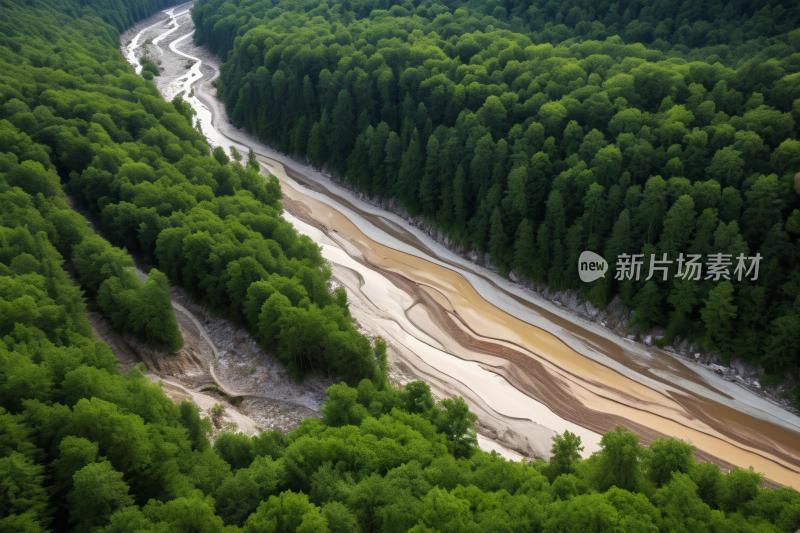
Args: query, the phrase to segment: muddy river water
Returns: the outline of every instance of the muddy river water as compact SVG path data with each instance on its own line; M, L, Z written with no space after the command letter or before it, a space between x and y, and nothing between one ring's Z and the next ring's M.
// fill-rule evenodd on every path
M284 193L285 217L322 247L324 257L332 264L335 281L347 288L353 316L367 335L381 335L390 345L390 364L408 379L425 379L439 396L462 394L479 417L479 433L527 456L548 457L552 436L567 429L581 436L587 455L599 449L600 435L618 425L636 432L645 444L662 435L693 442L698 460L713 461L725 469L752 466L776 483L800 487L800 418L701 367L690 366L668 354L616 336L609 329L571 314L519 286L458 256L397 215L376 207L309 167L273 150L230 124L210 82L218 75L219 60L192 42L193 25L186 4L154 15L123 36L125 56L136 66L144 44L162 63L162 75L155 80L167 100L181 92L196 111L202 130L213 145L255 151L263 171L278 176Z

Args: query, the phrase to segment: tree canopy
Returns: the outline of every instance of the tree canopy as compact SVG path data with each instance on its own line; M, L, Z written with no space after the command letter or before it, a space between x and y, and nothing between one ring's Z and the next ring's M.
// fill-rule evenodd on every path
M680 337L718 351L724 360L736 354L776 375L799 371L798 334L787 333L799 311L798 236L789 217L800 205L793 180L798 168L800 120L800 8L792 2L666 2L500 2L434 1L397 4L369 0L344 2L199 0L193 9L196 42L219 54L223 61L217 90L233 120L276 148L326 170L375 198L393 200L487 262L553 291L572 289L601 308L618 295L642 332L656 326L666 327L665 344ZM643 254L646 259L640 280L616 280L610 275L587 284L580 281L576 260L585 249L606 257L613 269L620 254ZM758 278L737 280L730 291L705 276L714 253L735 257L763 257ZM700 253L701 278L674 281L676 272L646 280L652 255L674 262L690 253ZM723 330L712 317L725 299L732 308L754 312L725 313Z

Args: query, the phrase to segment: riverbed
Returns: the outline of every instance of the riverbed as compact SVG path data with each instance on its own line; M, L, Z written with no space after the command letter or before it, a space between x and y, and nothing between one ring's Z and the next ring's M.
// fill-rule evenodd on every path
M192 43L192 22L186 4L157 14L122 36L123 52L137 66L137 52L146 41L152 55L161 61L162 75L155 80L167 100L180 93L195 108L202 130L212 145L255 151L264 173L273 173L282 183L286 219L322 246L323 256L332 263L335 280L347 289L353 315L367 335L381 335L390 347L390 363L400 382L418 378L426 380L438 396L463 395L479 418L479 431L485 436L527 457L548 457L552 435L568 430L582 436L585 456L597 450L601 434L619 425L636 432L646 444L659 436L682 438L697 446L696 458L715 462L724 468L753 466L779 484L800 486L800 418L702 368L692 368L666 353L618 337L600 325L572 315L522 287L455 254L404 219L348 191L318 171L273 150L230 124L223 106L216 100L211 82L219 73L219 59Z

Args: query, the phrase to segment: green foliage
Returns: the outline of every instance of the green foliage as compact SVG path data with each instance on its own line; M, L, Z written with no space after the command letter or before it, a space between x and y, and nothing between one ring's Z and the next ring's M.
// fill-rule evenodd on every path
M633 324L645 332L658 325L669 328L664 343L683 338L763 364L771 372L793 371L799 362L794 338L788 339L797 281L785 288L798 256L796 210L800 205L791 184L799 159L800 62L797 58L798 6L775 1L755 5L743 2L637 4L626 1L595 5L527 0L507 4L433 0L422 6L392 6L372 1L311 4L289 0L262 2L199 0L192 11L196 40L223 59L218 90L233 120L268 143L333 173L371 196L395 200L413 216L421 215L458 243L487 255L503 275L514 273L555 290L573 289L599 307L619 296L635 312ZM581 250L602 253L613 267L619 254L666 254L672 262L689 253L701 253L705 273L710 253L740 254L765 256L773 226L779 223L789 237L768 274L747 282L736 280L730 306L747 308L751 292L738 290L744 283L764 291L763 323L758 325L745 313L724 313L722 329L709 314L721 310L714 284L702 279L684 279L676 296L672 279L647 278L647 261L638 284L607 277L591 284L580 283L576 262ZM312 366L307 355L292 353L290 359ZM719 222L726 224L716 243Z
M214 444L214 450L235 470L249 466L253 459L253 442L249 437L241 433L222 433L217 438ZM215 413L217 403L211 413Z
M601 441L602 451L598 454L595 474L595 483L600 490L606 490L612 486L631 491L637 491L643 489L643 475L641 469L641 461L646 455L647 449L640 445L638 436L620 427L603 435Z
M443 413L439 416L438 425L441 432L444 433L453 444L455 457L468 457L477 445L477 439L474 424L477 419L477 415L469 411L467 404L462 397L458 396L451 399L445 399L440 403Z
M133 268L129 268L120 272L120 277L111 277L102 282L97 297L97 302L104 314L110 318L115 328L124 331L129 331L145 339L149 344L166 347L174 353L183 347L183 338L176 321L171 303L168 279L156 269L152 269L144 283L140 282Z
M47 514L47 492L42 485L44 469L43 465L37 465L21 454L15 452L0 459L0 505L0 527L11 532L16 523L26 523L26 527L33 531L42 530L48 525L49 521Z
M67 498L70 509L70 522L75 524L75 531L83 532L90 531L95 527L105 524L113 513L121 509L133 505L134 499L128 494L129 488L126 483L122 480L123 474L114 470L110 462L105 461L97 463L91 463L76 472L74 476L74 485Z
M202 134L192 127L193 111L180 97L167 104L154 85L135 75L116 48L116 30L67 4L38 11L13 4L7 15L21 27L40 28L24 38L25 46L0 55L4 73L0 101L0 134L5 153L0 154L0 183L3 194L10 194L6 227L28 224L33 235L42 230L65 258L72 259L80 279L117 330L133 333L147 343L177 352L184 344L169 300L170 284L183 284L191 296L215 312L224 313L260 334L264 302L273 291L286 296L292 305L267 314L269 330L261 341L275 351L297 377L312 371L358 381L366 377L378 383L383 376L373 348L351 323L345 294L330 289L330 269L321 257L319 247L281 218L280 187L274 175L265 181L252 153L245 168L242 154L217 147L212 155ZM108 240L158 266L140 283L125 252L100 240L81 219L66 214L59 176L73 195L87 207ZM35 198L40 192L49 204L26 202L43 213L33 226L14 186ZM170 2L143 0L123 6L114 1L109 9L133 9L137 18ZM145 58L143 72L158 74L158 68ZM20 257L18 268L36 268ZM258 291L249 290L256 283L267 284ZM53 42L69 43L64 52ZM343 95L342 106L350 105Z
M212 155L181 102L164 103L152 84L134 75L117 50L118 32L170 1L94 2L4 6L0 44L0 338L0 531L163 531L217 533L237 531L794 531L800 523L800 500L795 490L763 490L761 474L741 468L724 475L716 465L693 462L689 444L659 439L648 450L621 427L602 436L602 452L579 460L580 441L568 432L555 438L551 464L512 462L476 449L475 416L461 397L437 401L420 381L395 390L385 380L386 346L381 340L372 347L351 325L345 294L329 290L330 271L313 244L280 219L280 189L274 176L265 183L248 157L247 168L218 149ZM221 88L239 124L268 104L259 132L383 195L397 195L407 207L432 216L460 240L485 247L498 263L522 268L534 278L570 285L557 271L577 242L618 252L663 247L683 237L700 246L760 249L768 264L760 282L730 291L701 286L670 299L672 287L658 285L658 298L679 302L686 323L748 313L760 299L791 292L794 226L785 178L768 174L793 163L793 144L782 144L790 126L771 86L793 91L783 36L795 15L781 11L781 23L759 31L764 13L734 4L719 21L745 20L743 33L765 31L775 37L774 59L730 68L746 50L734 46L717 65L681 63L709 33L701 15L664 7L680 27L649 23L645 8L624 27L626 38L651 42L653 48L587 39L555 49L543 43L616 30L616 10L596 5L607 26L575 6L534 5L392 6L390 12L355 3L336 16L337 31L310 31L303 24L331 25L331 8L315 4L289 14L259 1L241 5L215 1L196 4L197 38L230 56ZM331 386L321 419L311 418L286 436L277 431L251 436L222 433L210 447L210 424L189 401L176 406L138 367L120 376L111 350L91 333L81 292L62 266L69 258L84 286L113 320L152 341L172 344L167 278L215 311L229 313L296 370L342 375L359 387ZM137 281L126 253L100 241L64 200L59 175L113 242L159 264L145 283ZM792 348L796 308L784 304L764 321L782 345ZM693 180L649 178L650 171L677 157ZM741 189L697 185L710 166L715 180L745 180ZM703 219L703 239L690 239L681 229ZM238 10L257 13L240 37ZM706 326L700 333L721 344L725 331ZM773 343L766 353L781 366L788 357ZM363 134L362 152L351 157L349 148ZM744 242L738 232L740 215L749 221ZM738 178L730 158L742 160L746 170ZM424 152L439 145L441 166ZM306 63L292 58L301 50L314 56ZM559 17L559 24L539 27L544 17ZM700 215L692 219L687 195Z
M682 440L659 438L650 443L650 449L652 453L648 459L647 478L658 487L668 484L675 472L687 474L695 464L691 454L696 448Z
M553 442L551 449L553 455L550 459L549 466L547 470L547 474L551 481L563 475L571 475L575 470L575 463L581 459L580 453L584 448L581 444L581 438L566 430L562 435L557 434L552 438Z

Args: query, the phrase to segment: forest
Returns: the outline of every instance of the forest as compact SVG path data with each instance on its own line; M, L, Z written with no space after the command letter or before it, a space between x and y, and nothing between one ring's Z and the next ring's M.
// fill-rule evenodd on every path
M193 9L195 39L225 60L217 89L234 121L277 149L323 169L361 191L400 206L504 274L556 291L571 289L599 308L619 297L642 336L657 326L664 328L663 345L684 339L718 352L725 361L735 355L766 368L765 384L776 385L790 372L797 376L800 353L800 177L800 32L800 8L794 1L722 2L621 1L617 3L520 1L343 2L199 0ZM578 256L586 249L607 259L612 274L588 284L579 281ZM614 279L619 255L643 254L640 279ZM678 276L677 261L690 254L700 255L701 277ZM716 253L732 259L725 277L706 276ZM757 279L732 276L740 254L749 270L760 257ZM646 279L655 258L673 261L667 274Z
M475 417L461 397L437 399L423 382L411 382L401 390L388 384L385 369L386 345L360 335L350 319L346 294L330 287L330 271L316 246L281 219L280 188L274 176L264 181L252 157L210 149L202 134L193 128L191 110L181 99L165 102L152 82L136 74L119 52L119 31L175 2L102 0L4 1L0 31L0 505L0 533L63 531L102 533L131 532L457 532L686 531L793 532L800 526L800 494L791 488L765 489L763 475L745 467L723 472L714 464L694 462L691 443L660 438L646 446L622 427L601 436L602 451L581 460L582 442L570 432L554 436L550 461L514 462L476 448ZM87 318L87 305L96 306L117 327L153 345L176 351L183 343L170 303L170 286L180 284L205 307L242 325L297 374L321 371L347 380L330 387L321 418L310 418L289 434L272 431L253 436L225 432L210 442L210 423L190 401L177 404L145 376L143 364L121 375L111 348L95 336ZM758 176L775 184L770 208L782 216L791 208L785 178ZM143 283L137 278L130 252L155 266ZM771 274L784 289L793 278L777 262ZM406 142L387 126L367 124L373 133ZM102 236L68 203L73 199L85 207ZM320 144L325 165L341 164L347 176L350 162L328 162L335 152ZM420 147L424 128L409 133L408 145ZM472 164L460 169L461 183L472 185ZM375 187L395 187L390 167ZM795 239L773 225L767 238ZM430 128L425 150L443 130ZM317 99L318 85L309 85L309 98ZM503 138L489 136L495 153ZM486 181L487 192L500 182ZM517 138L539 142L524 133Z

